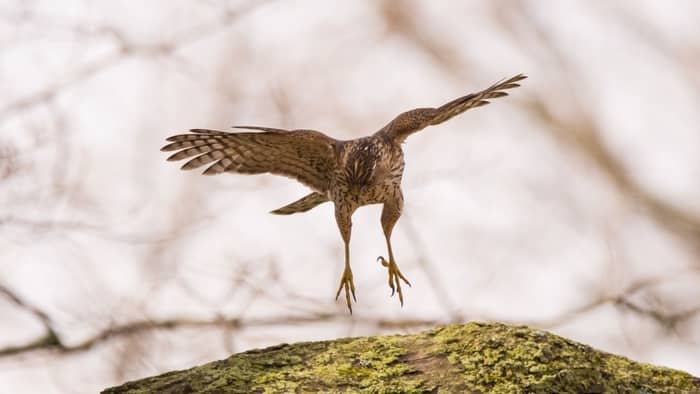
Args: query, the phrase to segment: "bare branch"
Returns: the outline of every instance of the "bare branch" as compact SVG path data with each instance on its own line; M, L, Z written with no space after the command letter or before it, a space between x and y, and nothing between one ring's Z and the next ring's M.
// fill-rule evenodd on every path
M441 304L452 321L461 321L463 318L458 309L445 289L445 287L434 268L425 249L424 244L409 215L404 212L402 222L408 236L415 250L416 260L421 268L424 272L429 282L434 293Z
M458 71L464 73L463 67L456 56L458 52L447 47L444 43L434 37L423 27L431 24L421 19L426 17L425 13L417 12L417 8L420 3L404 1L400 2L385 0L380 5L380 12L387 26L388 32L396 34L404 38L419 50L427 55L437 64L453 72Z
M518 23L517 26L526 26L525 32L513 29L509 20L499 19L505 29L517 42L549 58L556 66L560 74L558 80L561 85L558 92L567 92L566 102L570 104L572 111L564 115L556 112L552 107L556 102L544 96L531 96L523 101L530 113L546 127L539 128L548 134L564 148L575 151L590 161L617 189L634 206L640 207L662 228L674 234L685 241L694 254L700 255L700 215L673 204L656 195L638 182L629 172L621 161L608 147L602 138L604 131L597 123L595 117L588 113L582 99L576 95L576 89L568 83L574 79L576 67L553 37L541 26L531 9L520 3L519 6L506 8L516 13L513 17L528 24Z
M25 301L18 295L5 286L0 285L0 293L8 299L14 304L20 308L28 312L38 319L44 327L45 333L43 336L26 345L18 347L8 347L10 348L0 350L0 356L5 354L6 351L10 354L19 349L28 350L32 350L41 348L54 346L60 343L53 327L53 323L47 313Z
M271 327L286 325L306 324L347 320L347 316L342 312L337 314L321 313L303 316L280 316L272 318L251 319L245 320L235 317L223 317L210 320L202 320L183 318L177 318L161 320L143 320L110 327L77 344L66 344L55 335L42 337L26 345L9 347L0 350L0 358L19 355L40 350L56 352L60 354L68 354L82 352L89 350L96 346L118 338L128 337L149 332L167 330L176 330L190 328L211 328L229 331L237 329ZM436 325L438 321L430 320L408 319L403 320L387 319L366 319L361 318L353 320L357 323L363 323L379 329L417 329Z
M180 48L217 32L228 27L258 7L267 2L251 1L239 9L226 11L216 21L205 23L191 30L178 35L171 41L157 44L141 45L126 41L118 31L108 28L97 29L101 32L107 32L115 39L118 44L116 51L106 55L99 59L80 67L62 78L57 78L58 82L45 87L37 92L12 101L0 109L0 121L14 114L23 112L37 105L52 101L62 90L79 83L108 68L115 66L130 57L135 55L162 56L171 54Z
M548 126L542 128L564 146L577 151L591 160L624 196L640 206L662 227L679 236L687 242L695 252L700 254L700 218L694 213L668 203L644 188L631 176L620 161L607 147L600 138L601 132L589 117L582 115L576 119L562 119L554 114L542 98L531 98L528 103L532 113Z
M674 329L680 323L688 320L692 318L700 312L700 304L695 307L679 312L666 312L659 308L651 308L643 307L631 301L630 298L633 294L660 284L673 279L668 277L651 277L635 281L617 293L608 295L603 294L595 298L584 304L570 310L552 319L545 321L533 321L532 324L542 327L553 328L569 322L577 318L586 313L605 305L613 305L634 313L638 315L650 318L654 320L660 325L668 329Z

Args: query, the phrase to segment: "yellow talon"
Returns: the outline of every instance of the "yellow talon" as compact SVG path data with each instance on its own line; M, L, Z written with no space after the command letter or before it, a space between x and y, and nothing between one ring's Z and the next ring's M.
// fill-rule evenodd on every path
M398 293L399 298L401 306L403 306L403 295L400 283L400 280L402 280L410 287L412 287L410 283L400 271L396 263L391 259L387 261L384 257L380 256L377 259L382 265L388 269L388 283L391 290L391 297L394 293Z
M355 294L355 289L352 272L349 267L346 267L340 281L339 287L336 294L336 301L340 295L340 294L343 289L345 290L346 302L350 313L352 314L352 308L350 298L351 293L354 301L357 302Z

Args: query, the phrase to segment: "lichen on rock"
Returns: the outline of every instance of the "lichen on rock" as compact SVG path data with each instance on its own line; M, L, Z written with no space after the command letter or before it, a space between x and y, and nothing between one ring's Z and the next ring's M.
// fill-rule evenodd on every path
M124 384L104 391L108 393L280 393L299 392L434 393L681 393L700 393L700 379L683 372L636 362L620 356L610 354L547 332L526 327L492 323L469 323L462 325L450 325L429 330L416 334L338 339L333 341L286 344L236 354L226 359L186 370L173 372Z

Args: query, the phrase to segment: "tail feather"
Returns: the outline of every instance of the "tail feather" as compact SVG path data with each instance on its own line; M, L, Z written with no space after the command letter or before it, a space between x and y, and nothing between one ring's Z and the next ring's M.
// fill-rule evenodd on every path
M305 212L325 202L330 201L327 197L320 193L314 192L305 196L298 200L287 205L272 211L269 213L280 215L287 215L297 213Z

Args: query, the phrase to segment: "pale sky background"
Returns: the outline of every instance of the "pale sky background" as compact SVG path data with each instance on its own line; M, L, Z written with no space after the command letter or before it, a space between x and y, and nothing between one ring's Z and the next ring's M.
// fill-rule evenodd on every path
M0 392L89 393L129 380L216 360L235 352L287 342L321 340L349 336L413 332L442 323L490 320L540 327L606 351L700 375L700 17L700 3L693 1L344 1L75 1L0 1ZM405 109L439 105L520 72L530 76L512 95L410 137L405 145L404 214L394 229L393 244L398 264L414 286L405 290L405 306L389 296L385 270L375 259L387 253L379 221L381 206L364 207L355 213L350 255L358 297L352 317L334 296L343 268L342 242L329 203L304 214L284 217L266 213L308 193L304 187L284 177L231 175L212 177L181 171L159 151L166 137L195 127L225 130L235 124L318 129L336 138L349 139L373 133ZM42 339L50 327L67 349L98 337L96 344L85 350L37 349L2 355L2 350ZM110 327L116 334L99 340Z

